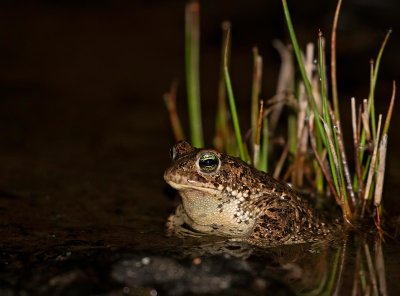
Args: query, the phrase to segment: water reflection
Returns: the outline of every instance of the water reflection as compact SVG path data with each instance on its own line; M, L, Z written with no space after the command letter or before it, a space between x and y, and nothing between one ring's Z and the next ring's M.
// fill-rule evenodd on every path
M343 241L336 243L335 246L329 245L324 245L314 246L306 250L303 257L298 258L289 263L286 254L279 258L280 264L280 269L287 271L283 276L284 281L293 288L297 294L310 296L315 295L388 295L387 288L385 268L385 263L382 248L382 240L379 235L373 236L368 236L364 234L357 234L350 237L346 237Z
M356 257L352 295L387 295L387 289L385 267L384 259L382 249L382 243L381 239L378 235L373 243L367 243L366 238L363 236L357 244Z
M351 237L347 237L335 247L322 245L315 249L309 249L308 252L317 252L317 254L306 254L301 260L297 260L290 263L281 264L281 268L289 272L283 277L288 284L300 295L379 295L388 295L387 288L385 268L385 263L382 248L382 238L378 235L373 237L362 234L358 234ZM292 275L297 274L294 281ZM285 255L283 258L287 259Z
M151 287L157 289L165 294L184 295L188 293L198 294L207 293L222 293L226 295L237 295L236 291L241 291L242 295L263 295L267 293L290 295L388 295L386 281L385 266L382 248L382 242L379 236L374 237L358 234L339 241L326 243L295 245L264 249L257 248L243 244L216 240L205 241L187 240L181 241L182 245L172 250L164 250L164 256L148 256L144 265L143 258L130 258L115 264L113 271L113 278L119 282L129 286L133 292L136 288Z

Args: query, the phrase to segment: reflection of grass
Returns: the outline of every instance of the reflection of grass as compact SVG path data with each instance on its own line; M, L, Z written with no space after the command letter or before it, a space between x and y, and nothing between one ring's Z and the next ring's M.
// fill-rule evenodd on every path
M229 70L230 34L230 23L224 22L223 27L221 78L219 86L215 144L216 148L229 154L235 154L264 172L269 169L269 156L278 154L278 160L275 165L274 177L289 181L296 187L311 187L318 193L332 195L342 210L344 220L350 224L367 213L375 213L377 227L380 228L380 207L385 166L387 135L395 97L395 84L388 113L384 121L381 113L376 117L374 105L374 96L379 67L383 51L390 34L388 33L381 47L375 63L371 62L370 88L368 99L363 101L357 109L355 98L351 100L353 141L355 154L354 169L350 169L346 155L340 118L336 71L336 30L341 2L339 0L334 19L331 40L331 71L330 79L326 76L325 55L326 42L320 31L317 44L317 56L314 58L314 45L308 44L304 55L297 41L286 0L282 0L283 10L291 41L291 46L286 46L278 42L273 43L281 55L282 62L276 94L273 98L265 101L260 100L262 73L262 59L256 47L253 51L253 78L251 98L251 130L243 140L240 127ZM186 72L191 138L194 146L202 146L203 140L201 123L199 79L199 5L197 1L191 1L186 8ZM176 114L174 89L165 97L169 111L176 140L183 139L183 134ZM282 136L282 130L276 127L282 123L288 129ZM300 77L296 77L293 56L294 55ZM288 113L287 119L281 116L283 107ZM328 93L328 85L331 85L331 94ZM275 145L282 138L280 145Z
M378 235L373 242L370 237L367 244L367 237L362 234L357 234L354 241L346 239L341 244L329 258L329 263L317 287L309 291L301 291L299 295L307 296L324 295L388 295L387 289L385 265L382 249L382 241ZM350 279L346 280L346 276L353 274L352 285ZM354 247L355 258L353 258L352 250ZM347 282L347 285L342 286L343 281ZM352 287L352 292L349 291L349 287ZM373 248L370 247L373 243Z

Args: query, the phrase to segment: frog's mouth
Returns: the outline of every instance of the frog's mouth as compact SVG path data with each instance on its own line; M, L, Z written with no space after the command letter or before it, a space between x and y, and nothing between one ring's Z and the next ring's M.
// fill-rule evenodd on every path
M219 192L216 188L212 188L200 186L195 186L194 184L190 184L190 181L191 180L187 180L187 181L189 184L183 184L175 182L171 180L166 180L166 181L170 186L179 191L199 191L205 194L207 193L211 195L215 195Z

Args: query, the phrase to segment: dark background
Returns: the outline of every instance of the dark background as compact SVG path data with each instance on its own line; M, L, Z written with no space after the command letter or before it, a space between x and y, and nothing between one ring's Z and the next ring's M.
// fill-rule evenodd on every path
M26 250L48 248L78 239L84 244L97 244L111 246L148 244L148 239L157 240L162 232L162 224L174 204L164 194L163 170L169 165L168 150L173 141L162 97L173 79L179 79L179 110L185 123L184 54L184 1L1 1L0 7L0 245L3 249ZM221 22L228 19L233 25L232 78L240 113L244 116L248 115L251 84L252 47L257 44L264 59L263 96L273 97L280 58L271 45L273 38L288 41L280 1L201 1L201 70L203 109L207 136L211 139L219 73ZM399 2L395 0L344 1L338 32L338 66L340 103L346 117L350 106L350 97L355 95L359 102L369 94L369 60L376 56L387 29L394 30L382 60L376 97L377 111L386 113L390 97L392 79L399 79ZM336 1L288 1L300 44L316 40L318 28L329 37ZM400 161L398 127L400 123L398 103L395 108L389 142L388 165L384 200L391 215L399 213L398 201L399 186L398 182ZM350 125L345 121L344 132L350 137ZM242 127L248 129L248 119L244 117Z

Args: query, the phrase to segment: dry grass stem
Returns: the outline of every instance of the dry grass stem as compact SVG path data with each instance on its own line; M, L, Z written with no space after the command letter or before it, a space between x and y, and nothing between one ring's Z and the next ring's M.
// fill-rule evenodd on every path
M270 106L267 110L269 111L267 112L273 114L276 110L276 109L282 107L279 105L284 105L292 109L297 110L299 107L298 103L296 99L293 95L293 94L285 92L286 93L281 94L277 94L271 98L267 101L267 105Z
M259 96L261 91L262 69L262 57L258 53L257 47L254 47L253 50L254 59L253 72L252 94L251 111L251 120L252 136L252 140L254 144L256 141L256 131L258 123L258 117Z
M331 109L329 109L332 122L334 122L336 126L336 129L335 129L337 137L337 142L342 162L343 170L346 183L346 188L353 206L357 205L356 204L356 201L353 187L350 173L346 155L343 139L342 131L340 121L336 119Z
M394 103L396 95L396 85L395 81L393 81L392 90L392 94L390 103L386 118L384 128L383 130L383 134L387 134L390 124L392 113L393 111Z
M297 131L297 137L300 142L304 129L308 129L305 127L307 107L308 105L307 97L306 96L304 83L300 83L298 101L297 125L298 126ZM306 55L304 63L307 76L310 81L311 79L312 73L314 66L313 62L314 58L314 46L312 43L308 43L306 49Z
M322 99L320 89L320 80L318 75L314 75L311 81L311 85L312 89L313 97L315 101L315 104L318 110L319 114L323 113L322 112Z
M286 144L277 164L276 163L275 169L273 175L274 178L279 179L280 174L283 167L283 165L287 157L289 150L289 146Z
M308 129L304 127L302 131L302 134L298 142L297 152L296 155L294 173L295 171L295 177L294 184L297 188L303 186L304 173L305 169L304 167L305 165L305 159L308 146L307 144L308 142Z
M374 199L374 206L377 207L381 204L382 195L384 179L386 161L387 141L388 137L385 133L382 138L381 142L379 146L379 157L376 174L377 174L376 181Z
M372 136L374 140L375 138L375 116L374 109L375 111L374 104L374 90L375 86L374 81L374 61L372 58L370 61L370 89L368 98L367 113L371 116L371 120ZM367 137L367 141L369 140Z
M264 111L263 102L261 99L259 103L260 104L257 121L257 125L254 142L253 161L253 165L257 167L259 163L260 149L260 144L261 134L263 115Z
M270 135L273 136L279 120L282 110L283 106L283 102L287 93L292 93L294 89L294 74L295 72L293 58L291 47L285 46L282 42L278 40L274 40L273 45L279 53L281 60L281 65L276 89L277 105L274 109L270 116L269 129Z
M363 101L363 111L361 115L363 126L365 133L366 140L369 141L371 140L371 134L369 124L369 117L368 106L368 102L365 98Z
M364 196L364 200L367 200L370 194L370 191L372 183L374 173L376 164L376 158L378 147L379 140L381 127L382 117L381 113L379 116L378 122L377 135L376 139L374 143L374 148L373 152L369 169L367 181Z
M315 48L314 44L310 42L311 43L307 43L306 48L306 55L304 63L306 74L309 80L311 80L312 76L312 73L315 67L314 62L314 48Z
M185 138L181 123L177 112L176 105L177 83L175 82L173 83L172 83L170 91L163 96L169 116L170 121L175 140L178 141L182 140Z

